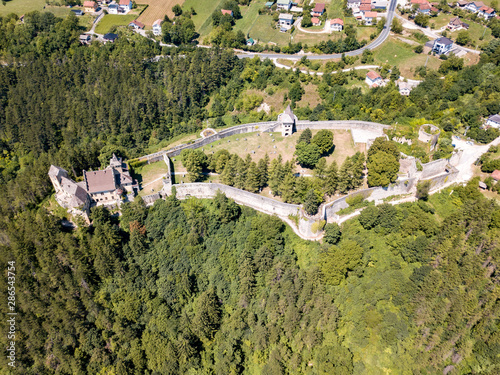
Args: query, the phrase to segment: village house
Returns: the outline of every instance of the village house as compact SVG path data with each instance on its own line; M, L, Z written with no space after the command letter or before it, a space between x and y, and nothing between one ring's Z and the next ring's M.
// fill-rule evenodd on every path
M367 83L369 87L375 87L380 86L383 82L382 78L379 73L378 73L374 71L370 71L366 74L365 83Z
M91 13L96 11L97 7L98 7L96 2L94 1L84 1L83 5L85 12Z
M91 35L87 34L81 34L79 37L79 39L80 43L85 44L90 44L91 40Z
M500 179L500 170L494 170L491 175L491 176L495 181L499 181Z
M377 12L365 12L364 15L364 21L365 25L372 25L376 23L378 14Z
M246 45L249 46L253 46L255 43L254 39L250 38L246 40Z
M359 8L361 4L361 0L347 0L347 8L350 9L359 9Z
M486 5L482 2L471 2L464 6L464 10L465 9L473 13L477 13L481 8L485 6Z
M118 4L110 4L108 7L108 13L111 14L118 14L118 10L119 8Z
M452 48L453 44L452 40L449 39L445 37L440 37L434 41L432 51L438 54L445 54L449 53Z
M291 29L291 28L293 24L293 16L292 14L282 13L279 16L279 23L280 29L283 33L284 32L288 30Z
M232 17L233 17L233 11L231 10L221 9L221 13L224 15L228 15Z
M430 15L431 11L431 5L428 3L422 3L424 4L419 4L418 12L426 15Z
M488 20L494 17L496 13L494 9L490 7L484 6L480 8L478 12L478 17L484 18L484 19Z
M388 5L389 5L389 1L385 0L372 0L371 3L372 8L375 9L379 9L384 10L382 9L387 9Z
M330 30L333 31L342 31L344 23L342 19L336 18L331 20L330 21Z
M325 4L321 3L317 3L313 9L311 13L311 15L315 17L319 17L322 16L325 11Z
M89 210L92 205L120 205L122 201L122 196L126 195L132 200L134 191L138 186L131 176L125 163L113 154L108 167L103 170L83 172L83 181L77 183L69 178L67 171L57 166L51 165L48 175L55 189L57 202L71 213L82 215L88 219Z
M411 86L406 82L402 81L398 81L396 84L398 87L400 95L406 96L410 96L409 95L411 91Z
M497 114L489 116L486 122L486 125L495 128L500 128L500 114Z
M469 26L468 24L461 21L459 17L456 17L452 18L447 26L447 28L451 31L455 31L463 29L467 29L466 30L470 27Z
M122 8L125 14L126 13L127 13L132 9L133 5L131 0L120 0L119 4L119 8ZM118 13L120 13L120 10L118 10Z
M105 43L110 42L112 43L115 42L116 39L118 39L118 35L113 33L106 33L108 34L104 34L103 39Z
M153 23L152 27L152 31L155 36L158 36L162 34L162 29L161 25L162 25L163 21L162 19L158 19Z
M77 9L72 9L71 11L77 16L83 16L84 14L85 13L81 10Z
M312 24L315 26L319 26L321 24L321 20L320 19L316 17L312 17L311 20Z
M290 0L278 0L277 3L277 9L280 10L284 10L288 11L292 5L292 1Z
M137 30L138 29L144 29L145 25L141 22L137 20L132 20L134 21L130 22L128 26L133 28Z
M359 10L363 15L366 12L370 12L372 8L370 4L361 4L359 8Z

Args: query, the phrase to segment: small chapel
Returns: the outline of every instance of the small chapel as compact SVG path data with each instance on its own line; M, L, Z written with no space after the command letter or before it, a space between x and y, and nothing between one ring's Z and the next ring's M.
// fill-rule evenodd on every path
M298 120L297 116L295 115L294 114L290 106L291 105L288 105L284 112L278 115L278 123L281 125L282 135L286 137L294 133L296 130L295 126Z

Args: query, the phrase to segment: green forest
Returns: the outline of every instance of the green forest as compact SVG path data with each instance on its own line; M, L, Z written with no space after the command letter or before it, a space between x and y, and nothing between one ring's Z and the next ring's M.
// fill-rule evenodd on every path
M425 71L425 81L404 98L393 84L367 92L347 86L347 74L326 74L321 78L276 68L270 61L238 59L231 50L184 47L177 49L162 48L148 39L122 32L116 44L82 46L78 41L79 30L73 16L61 20L48 13L30 13L21 24L14 14L0 19L0 139L2 150L0 158L0 295L7 301L9 262L16 262L16 368L12 371L5 354L0 357L0 374L386 374L498 374L500 370L499 280L496 271L500 248L500 206L479 193L476 179L463 187L453 187L410 204L368 206L359 216L338 226L327 224L323 243L300 240L283 221L237 205L220 193L214 200L189 199L181 202L172 196L147 209L140 198L124 205L119 218L101 207L91 210L92 226L63 227L60 215L47 209L53 190L47 175L50 164L60 165L75 178L84 170L104 166L113 152L128 160L165 146L183 134L198 133L208 118L222 126L243 122L275 119L276 113L267 114L234 107L248 89L259 91L281 88L290 90L286 100L300 119L358 119L410 127L424 119L441 127L444 140L468 127L470 136L485 144L499 134L479 128L481 118L500 111L500 44L492 41L475 67L447 65L439 72ZM322 100L315 108L298 105L304 85L314 84ZM0 303L0 344L8 348L7 302ZM375 173L378 157L394 159L390 149L368 157ZM290 167L275 164L275 170L286 175ZM354 168L365 155L358 155L350 165ZM374 180L390 177L372 174Z

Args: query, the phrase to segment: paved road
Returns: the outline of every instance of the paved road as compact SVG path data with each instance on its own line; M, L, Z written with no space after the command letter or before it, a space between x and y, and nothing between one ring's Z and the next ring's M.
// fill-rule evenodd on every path
M394 16L397 3L397 0L391 0L387 14L386 23L383 30L375 40L369 44L359 49L345 53L346 56L356 56L362 54L365 49L371 50L378 47L386 40L389 35L392 22ZM237 55L238 58L252 58L256 56L263 58L270 58L268 59L278 58L296 60L306 56L310 60L319 60L337 58L341 58L342 54L311 55L297 54L293 55L287 54L259 53L242 53Z

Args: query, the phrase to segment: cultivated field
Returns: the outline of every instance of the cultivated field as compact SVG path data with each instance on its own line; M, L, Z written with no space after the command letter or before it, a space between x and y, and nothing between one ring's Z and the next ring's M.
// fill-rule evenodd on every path
M148 5L147 9L141 14L138 20L143 23L147 26L151 27L154 22L158 19L163 19L166 14L169 18L173 18L174 15L171 8L177 4L181 5L185 0L139 0L138 3Z

